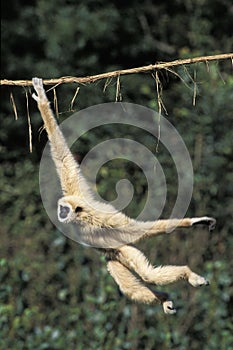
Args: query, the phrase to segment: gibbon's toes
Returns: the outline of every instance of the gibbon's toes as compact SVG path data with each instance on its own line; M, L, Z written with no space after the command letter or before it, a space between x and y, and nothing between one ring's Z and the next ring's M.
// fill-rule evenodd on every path
M205 286L209 285L209 281L205 279L205 278L194 273L192 273L189 278L188 281L192 286L197 287L205 285Z
M211 217L203 217L199 218L193 218L192 221L192 226L201 224L206 225L208 225L209 229L209 231L213 231L215 229L216 223L216 219Z
M162 303L163 307L164 313L169 314L174 314L176 313L176 309L174 308L173 303L172 301L165 301L164 303L163 301L163 305Z

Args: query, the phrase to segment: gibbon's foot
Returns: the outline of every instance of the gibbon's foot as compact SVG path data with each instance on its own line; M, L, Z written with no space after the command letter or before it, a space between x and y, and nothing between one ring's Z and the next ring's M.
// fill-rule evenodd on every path
M176 309L174 308L173 303L171 300L168 300L169 296L167 293L158 291L154 291L154 293L156 296L160 301L163 307L164 313L168 314L172 314L176 313Z
M209 281L207 280L203 277L196 274L192 272L189 277L188 280L188 281L192 286L197 287L204 285L206 286L209 285Z
M192 226L200 224L207 225L208 225L209 229L209 231L213 231L215 229L216 223L216 219L215 219L211 217L202 217L198 218L193 218L191 219L192 225Z
M174 308L173 303L172 301L166 300L168 301L164 301L162 305L163 307L164 313L169 314L174 314L176 313L176 309Z

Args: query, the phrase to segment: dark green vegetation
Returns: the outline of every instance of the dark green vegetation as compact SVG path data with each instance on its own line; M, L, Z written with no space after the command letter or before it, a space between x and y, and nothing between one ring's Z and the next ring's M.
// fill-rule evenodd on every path
M0 236L0 349L76 349L115 350L132 349L229 350L233 342L233 299L232 254L233 248L232 225L232 117L233 83L231 65L229 61L188 66L176 70L182 79L168 72L160 72L160 79L163 85L163 100L168 113L167 117L175 126L185 141L193 162L195 177L193 197L188 214L194 216L208 214L217 218L217 229L212 233L199 228L153 239L140 245L154 264L188 264L196 271L206 276L212 282L208 288L195 289L182 281L160 289L169 292L179 309L176 316L165 316L160 306L135 305L120 294L116 285L105 269L105 260L95 252L73 242L65 237L52 226L44 210L39 193L38 170L42 150L46 141L45 133L40 134L41 119L29 93L29 103L33 135L33 152L29 154L25 89L16 87L1 87L0 146L0 192L1 215ZM31 79L34 75L47 78L65 75L84 76L122 68L134 67L173 59L232 51L232 0L165 1L124 1L63 1L59 0L17 1L3 1L1 77L11 79ZM135 188L135 197L127 213L135 217L145 200L146 186L144 177L138 169L124 161L115 161L103 168L98 179L100 193L111 200L114 184L121 178L128 176ZM150 74L123 76L121 83L123 101L136 103L157 109L155 81ZM105 81L81 87L74 107L78 110L96 104L115 100L116 80L112 80L104 92ZM160 146L158 156L165 172L168 186L169 199L163 214L168 216L176 198L176 173L171 160ZM113 128L101 130L84 138L79 150L81 157L106 134L115 137ZM58 86L57 91L60 112L67 111L77 85ZM134 138L154 151L156 142L139 133ZM13 93L19 117L15 122L9 94ZM192 78L197 82L196 105L192 103L195 88ZM62 113L61 120L73 113Z

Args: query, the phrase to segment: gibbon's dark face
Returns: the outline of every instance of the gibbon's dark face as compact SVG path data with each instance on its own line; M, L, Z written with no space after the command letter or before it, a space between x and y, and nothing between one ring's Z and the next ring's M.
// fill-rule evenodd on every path
M59 205L59 218L63 219L67 219L68 215L70 211L70 208L67 206Z

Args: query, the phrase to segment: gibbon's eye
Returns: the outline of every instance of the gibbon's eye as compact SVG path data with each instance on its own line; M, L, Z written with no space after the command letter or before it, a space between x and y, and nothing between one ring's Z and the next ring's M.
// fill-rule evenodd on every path
M63 219L67 218L68 215L70 211L70 208L68 206L64 206L60 205L60 210L59 215L61 219Z
M75 209L75 213L78 213L82 211L82 207L77 206Z

